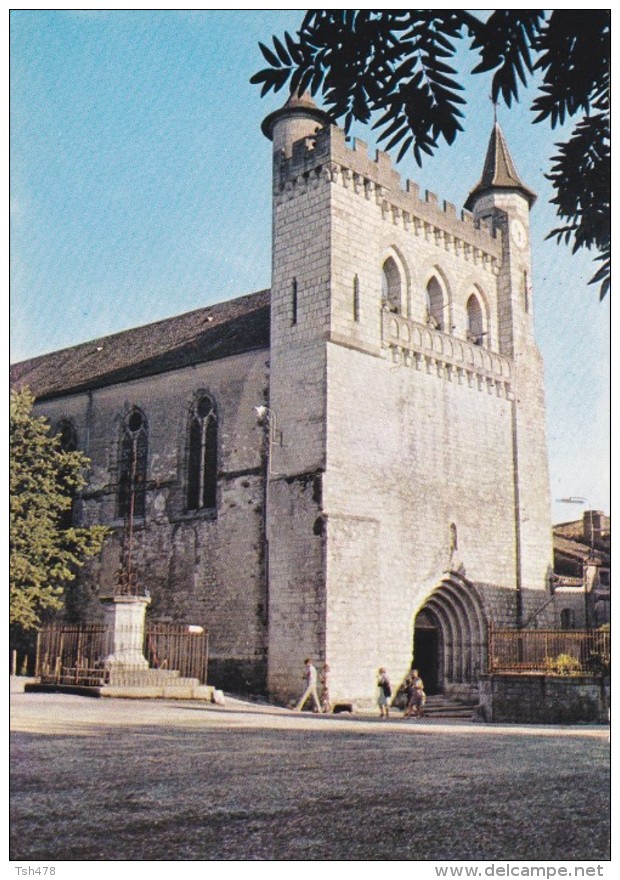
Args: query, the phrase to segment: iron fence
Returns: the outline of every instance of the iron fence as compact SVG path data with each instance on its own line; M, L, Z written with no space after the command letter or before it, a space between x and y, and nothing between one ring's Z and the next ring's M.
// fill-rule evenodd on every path
M488 672L493 673L540 673L570 675L601 674L609 670L610 656L610 632L597 630L503 630L490 627L488 642Z
M112 630L104 624L51 624L41 630L37 638L36 676L44 683L90 686L100 686L109 682L110 670L107 661L119 639L130 635L130 630ZM144 628L143 652L149 668L176 671L183 677L198 679L202 685L207 683L208 657L208 634L203 628L179 624L147 623Z

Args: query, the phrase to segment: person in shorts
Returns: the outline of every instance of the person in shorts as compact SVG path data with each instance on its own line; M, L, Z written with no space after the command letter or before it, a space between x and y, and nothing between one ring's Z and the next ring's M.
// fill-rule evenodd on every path
M378 690L378 698L377 702L379 707L380 715L381 720L389 718L389 710L392 694L391 685L385 669L386 668L382 667L379 670L379 677L377 682Z

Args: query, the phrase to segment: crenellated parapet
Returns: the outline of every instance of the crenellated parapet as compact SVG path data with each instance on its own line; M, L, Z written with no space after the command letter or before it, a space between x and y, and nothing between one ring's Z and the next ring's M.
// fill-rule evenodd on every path
M408 179L402 187L401 175L393 168L389 154L378 150L374 160L369 156L367 145L358 139L353 140L353 149L348 146L344 132L336 126L328 126L319 130L315 136L294 142L290 158L276 152L274 159L274 200L276 205L326 183L342 187L355 197L376 203L385 221L457 255L497 275L502 257L501 232L478 220L468 211L457 212L454 205L446 201L440 202L436 194L426 191L422 195L417 184Z
M440 378L512 400L512 366L510 360L481 346L459 339L397 314L384 310L382 314L382 345L391 357L393 363L436 375Z

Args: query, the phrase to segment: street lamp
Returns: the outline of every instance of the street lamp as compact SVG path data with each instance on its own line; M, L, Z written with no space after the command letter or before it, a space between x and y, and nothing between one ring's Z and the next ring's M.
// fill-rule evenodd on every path
M278 430L277 423L277 414L273 409L265 405L254 406L254 409L257 415L259 424L267 426L268 453L268 472L272 476L272 458L271 451L274 446L282 446L282 431Z

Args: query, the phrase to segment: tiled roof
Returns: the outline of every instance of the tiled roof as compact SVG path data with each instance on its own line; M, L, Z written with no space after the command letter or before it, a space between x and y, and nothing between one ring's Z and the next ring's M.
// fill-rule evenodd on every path
M178 316L95 340L15 364L11 369L11 388L28 386L37 399L48 398L92 389L218 359L269 346L270 306L270 289L213 305Z
M488 146L485 162L481 179L471 192L465 204L465 208L470 210L475 197L487 191L494 189L500 189L519 190L525 195L531 207L536 199L536 194L523 183L517 172L505 139L499 125L495 123Z

